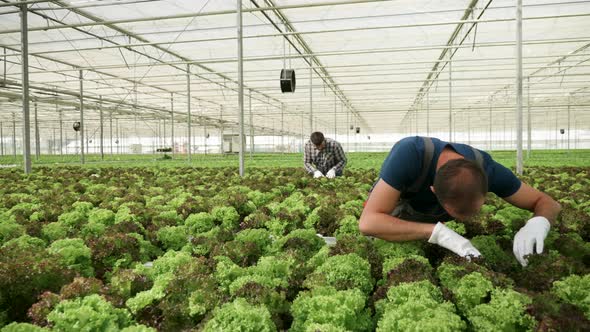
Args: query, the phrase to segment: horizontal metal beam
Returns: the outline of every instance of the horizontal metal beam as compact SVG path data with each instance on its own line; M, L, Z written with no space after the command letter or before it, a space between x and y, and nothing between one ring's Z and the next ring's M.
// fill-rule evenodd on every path
M514 21L513 17L506 19L470 20L464 20L414 24L392 25L387 26L365 27L358 27L346 29L334 29L296 32L287 32L281 33L243 36L244 39L272 38L277 37L297 35L325 34L330 33L344 33L354 31L365 31L382 30L403 28L426 27L450 25L474 23L480 24L483 23L497 23ZM175 41L140 43L132 43L107 46L101 46L82 48L75 48L69 47L65 49L61 49L35 52L30 53L30 55L37 55L89 51L139 47L187 44L222 41L232 41L236 39L235 35L226 37L199 39L194 39ZM585 13L581 14L541 16L523 18L523 21L528 20L536 20L560 18L585 17L590 16L590 13Z
M143 22L162 21L168 20L190 18L210 16L229 15L237 14L237 10L226 10L207 12L186 13L182 14L164 16L146 17L105 21L81 23L57 26L31 27L28 32L54 30L71 28L90 27L108 25L122 24ZM315 2L293 5L286 5L270 7L250 8L244 8L243 13L253 13L278 9L282 10L306 8L331 6L350 5L368 3L395 1L393 0L343 0L335 2ZM12 29L8 30L0 31L0 34L16 33L21 31L18 29ZM14 3L9 4L15 6L21 3L12 2ZM7 3L0 5L0 7L8 5ZM34 1L37 2L47 2L45 1Z
M393 14L366 15L360 16L330 17L326 18L295 20L290 23L303 25L311 23L321 23L334 22L363 19L371 20L372 19L390 19L394 20L398 17L421 15L444 14L459 12L463 12L464 8L448 8L441 10L402 12L397 12ZM230 26L202 27L190 29L157 31L152 30L139 32L143 37L147 36L161 34L199 32L215 30L215 31L228 30L234 31L235 25ZM562 8L567 5L574 5L590 3L590 0L583 0L579 1L567 1L551 2L523 5L523 8L547 7L558 6ZM71 42L83 42L91 40L95 40L95 38L73 38L67 40ZM269 25L264 23L262 24L252 24L243 26L245 29L252 28L266 27ZM514 6L496 6L488 9L488 11L510 9ZM69 9L73 9L84 8L81 6L70 6L68 7L52 7L52 10ZM39 41L28 43L32 45L53 44L55 41ZM120 38L124 36L117 34L115 35L108 35L104 38ZM50 10L49 8L45 9L41 7L35 7L35 10ZM20 44L6 44L10 46L18 47ZM88 5L91 7L96 7L101 5Z

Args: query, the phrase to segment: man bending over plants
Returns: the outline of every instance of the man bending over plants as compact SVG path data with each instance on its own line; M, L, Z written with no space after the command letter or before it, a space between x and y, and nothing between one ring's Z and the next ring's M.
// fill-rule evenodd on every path
M313 178L322 178L320 177L334 178L342 175L347 159L340 143L332 139L324 137L323 133L319 132L315 132L311 134L310 139L305 145L304 152L304 167L309 174L313 174Z
M513 243L514 255L521 265L526 266L527 261L524 257L535 252L542 253L545 239L552 223L562 207L549 196L520 181L510 170L493 160L489 154L464 144L451 143L428 137L407 137L396 143L382 166L379 179L374 186L360 218L359 229L364 234L390 241L404 241L424 239L448 249L461 256L480 256L480 252L469 241L446 226L442 222L454 219L459 221L467 219L477 214L484 203L486 192L492 192L514 206L531 211L535 214L515 235Z

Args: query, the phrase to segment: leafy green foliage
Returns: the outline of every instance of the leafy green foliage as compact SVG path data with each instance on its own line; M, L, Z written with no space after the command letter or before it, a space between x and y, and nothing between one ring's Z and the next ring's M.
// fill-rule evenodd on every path
M218 223L220 223L221 227L230 230L236 229L239 225L240 216L237 210L233 207L215 207L211 213L212 215Z
M465 313L474 307L484 302L493 289L492 282L488 280L479 272L473 272L462 277L457 284L452 286L451 289L454 295L458 309L462 312Z
M446 226L457 233L461 235L465 235L466 233L466 229L464 224L456 222L457 221L447 221L449 222L445 222L445 226Z
M179 250L188 243L188 237L187 230L185 226L166 226L159 229L157 233L158 240L160 241L165 249Z
M14 322L6 326L1 329L2 332L41 332L50 331L49 329L41 327L27 323L18 323Z
M301 292L293 302L291 309L294 320L290 331L306 331L312 324L327 324L344 330L355 331L368 331L372 330L373 326L370 316L370 312L365 308L366 297L359 289L341 290L339 291L330 287L321 287L308 291Z
M311 289L324 286L331 286L339 290L343 290L357 288L367 295L373 288L374 280L371 275L371 269L370 265L367 261L356 254L352 254L332 256L330 257L310 275L304 283L304 286Z
M490 267L497 271L503 272L507 272L518 267L518 263L514 258L512 254L505 251L498 243L498 237L493 235L483 235L481 236L477 236L471 239L471 243L480 251L485 262L489 264Z
M253 306L243 299L237 297L233 302L225 304L220 308L215 310L213 317L205 326L204 331L234 331L257 332L269 332L276 331L276 327L271 319L269 311L263 306Z
M491 301L488 303L481 304L467 312L467 318L476 330L481 331L532 331L536 326L536 322L531 316L526 313L526 306L531 303L531 299L525 295L509 289L495 289L491 295Z
M147 276L151 280L153 281L153 286L151 289L137 293L135 296L127 300L125 304L131 311L135 313L156 301L162 299L165 295L165 290L169 283L173 280L175 271L182 266L191 262L191 257L188 253L173 251L172 250L167 252L162 256L153 262L153 267L147 267L140 265L136 266L136 271Z
M350 215L345 215L339 222L340 227L334 232L334 236L339 237L337 236L348 235L360 235L359 227L359 223L357 217Z
M378 323L377 331L408 331L412 330L429 331L458 331L465 330L466 325L454 311L454 306L448 302L443 302L441 290L428 281L424 280L419 282L403 283L391 288L387 294L387 300L383 300L384 302L379 303L378 308L380 319Z
M512 206L507 206L497 211L495 215L492 218L501 222L505 227L505 233L510 236L513 236L526 222L532 215L532 213L526 210L520 209L516 207Z
M0 221L0 246L6 242L12 239L17 238L25 234L26 230L25 227L19 224L15 221L8 219L10 220L4 220Z
M53 242L46 250L51 254L59 256L62 263L65 267L79 272L83 276L89 277L94 275L91 259L91 250L87 247L82 239L63 239Z
M561 331L584 331L590 329L590 321L584 316L586 283L567 278L576 275L586 279L590 257L590 196L585 190L590 184L587 167L555 169L529 166L522 180L555 197L564 207L545 242L545 254L530 256L528 267L520 267L512 255L513 233L528 219L528 212L513 208L493 195L488 195L480 213L471 220L446 225L469 238L484 255L469 262L452 255L445 250L422 241L397 243L359 236L358 219L384 154L373 154L381 159L374 169L346 169L344 178L315 180L304 173L297 158L298 169L253 169L240 178L234 168L154 167L105 168L85 167L38 167L27 177L14 170L0 169L0 325L28 320L41 327L51 327L47 317L61 302L79 300L92 295L100 296L116 308L129 309L134 320L116 330L141 331L202 330L224 303L239 300L251 307L264 309L272 329L289 330L299 320L290 309L294 300L305 294L317 293L318 309L300 326L301 331L388 330L487 330L525 330L533 328ZM345 312L358 324L353 328L334 318ZM336 244L328 247L316 233L337 236ZM362 299L355 296L337 297L340 292L362 293ZM331 307L322 303L331 303L330 295L342 300ZM512 294L511 288L531 296L532 304L520 293ZM457 317L455 305L464 322Z
M585 314L588 319L590 319L590 274L582 276L576 275L571 275L561 280L553 282L552 292L566 302L574 305L580 308Z
M119 309L114 307L102 297L99 295L95 294L81 298L62 301L56 307L48 316L48 321L53 324L54 330L61 331L88 330L119 330L132 324L131 314L124 309Z
M410 255L406 257L392 257L385 260L382 271L383 273L383 277L386 278L390 271L397 268L398 267L408 259L412 259L417 261L425 265L429 266L430 264L428 260L423 256L415 255Z
M201 213L192 214L187 217L184 224L187 227L190 234L197 234L206 232L212 229L215 225L215 217L208 213L204 212L199 212Z

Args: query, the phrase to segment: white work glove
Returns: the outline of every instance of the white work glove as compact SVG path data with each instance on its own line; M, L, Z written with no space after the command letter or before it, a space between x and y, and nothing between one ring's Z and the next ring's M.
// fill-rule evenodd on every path
M516 234L513 243L513 252L517 260L522 266L526 266L529 262L523 257L532 254L536 244L536 253L539 254L543 252L544 245L544 241L550 229L550 224L547 218L540 216L531 218Z
M330 178L334 178L336 177L336 173L334 169L331 169L327 172L326 177L332 179Z
M462 257L470 258L468 256L478 257L482 254L471 244L471 242L446 226L442 223L438 222L435 227L428 241L430 243L436 244L452 251Z
M314 178L317 178L324 177L323 173L318 170L316 170L313 175Z

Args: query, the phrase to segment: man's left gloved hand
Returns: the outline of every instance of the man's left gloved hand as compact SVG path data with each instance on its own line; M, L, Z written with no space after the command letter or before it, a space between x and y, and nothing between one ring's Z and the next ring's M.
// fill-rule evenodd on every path
M336 177L336 173L334 169L331 169L326 173L326 177L329 178L334 178Z
M536 253L539 254L543 252L544 245L544 241L550 229L550 224L547 218L541 216L537 216L530 219L515 235L513 243L513 252L517 260L522 266L526 266L529 262L523 256L533 254L535 245L536 245Z
M323 173L318 170L316 170L315 172L314 170L313 177L315 178L319 178L324 177Z

